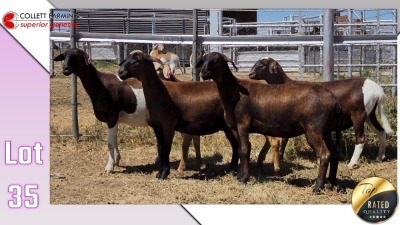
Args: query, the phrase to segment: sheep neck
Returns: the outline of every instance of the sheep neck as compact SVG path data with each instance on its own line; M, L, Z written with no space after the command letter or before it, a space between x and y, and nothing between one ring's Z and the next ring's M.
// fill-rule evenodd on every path
M288 77L285 72L281 69L280 68L281 75L283 79L283 83L289 83L294 81Z
M156 107L158 107L161 102L161 104L168 103L169 105L173 105L173 103L165 86L162 82L158 77L156 72L154 70L147 70L148 72L144 73L139 76L139 79L142 83L145 99L149 108Z
M293 82L293 80L289 78L280 66L278 68L278 74L269 74L267 71L268 75L265 75L264 80L269 84L280 84L289 83Z
M76 73L76 74L80 79L85 90L89 96L92 102L93 102L97 99L98 99L100 91L105 89L105 87L101 81L98 75L98 72L93 65L90 64L85 67L80 73Z
M222 101L224 109L226 110L230 109L233 103L236 103L239 98L240 92L240 85L238 79L230 72L229 68L227 68L222 75L215 79L213 80L216 82L218 91Z

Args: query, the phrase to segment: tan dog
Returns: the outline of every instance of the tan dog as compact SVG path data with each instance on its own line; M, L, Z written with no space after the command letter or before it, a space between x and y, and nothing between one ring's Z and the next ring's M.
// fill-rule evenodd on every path
M184 73L180 65L179 57L174 53L171 52L163 53L162 52L165 48L163 44L157 44L150 53L150 56L160 59L163 63L169 65L173 74L175 74L175 70L178 66L181 71L182 75Z

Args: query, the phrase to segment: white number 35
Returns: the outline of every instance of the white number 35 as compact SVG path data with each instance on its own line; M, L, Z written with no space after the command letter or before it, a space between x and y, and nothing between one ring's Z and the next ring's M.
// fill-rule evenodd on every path
M39 204L39 199L38 194L33 191L33 190L38 189L38 185L34 184L28 184L23 186L19 185L10 185L8 188L8 192L13 194L12 195L12 200L11 198L8 202L8 206L11 208L20 208L23 206L27 208L37 208Z

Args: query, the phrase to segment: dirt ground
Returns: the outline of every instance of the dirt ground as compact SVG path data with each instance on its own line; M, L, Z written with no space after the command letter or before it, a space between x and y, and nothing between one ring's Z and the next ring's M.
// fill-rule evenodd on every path
M386 178L396 186L397 182L397 145L395 136L388 138L387 152L388 160L379 164L373 160L377 155L377 138L373 135L368 135L365 149L362 155L358 169L348 170L346 166L352 154L354 146L353 137L350 132L344 135L343 149L338 170L338 188L332 191L324 191L319 195L313 195L312 191L317 174L317 168L315 156L302 137L290 140L285 158L281 165L282 170L279 176L274 176L270 152L268 155L261 172L257 173L255 163L258 151L264 143L264 136L251 134L252 149L251 158L252 177L246 185L238 183L234 174L225 172L231 157L229 143L221 132L211 135L201 137L201 151L205 165L199 170L194 170L194 148L190 149L188 169L182 173L177 172L181 151L181 136L176 132L170 158L172 167L171 173L167 180L160 181L155 178L158 167L154 163L156 152L155 136L150 128L134 128L121 124L118 138L122 159L120 165L110 175L103 172L108 158L107 149L107 126L96 120L92 110L90 100L78 79L79 125L81 137L78 143L75 143L71 135L70 78L62 75L58 64L56 64L56 77L51 79L50 119L51 147L50 204L57 204L350 204L352 191L356 184L364 178L375 176ZM181 76L184 79L189 79L189 75ZM116 71L116 67L108 70ZM395 125L396 116L392 120ZM99 68L103 71L108 69Z

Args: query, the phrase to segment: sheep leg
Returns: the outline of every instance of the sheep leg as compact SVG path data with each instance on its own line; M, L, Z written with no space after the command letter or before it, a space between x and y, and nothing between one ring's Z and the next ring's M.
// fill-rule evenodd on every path
M261 171L260 170L265 159L269 149L271 148L272 150L272 155L274 167L274 175L276 176L279 174L280 168L279 154L280 144L281 139L280 138L265 136L266 140L264 145L260 152L259 153L257 161L257 170Z
M333 187L337 185L336 179L337 175L338 163L338 152L336 147L335 149L335 145L332 139L330 132L326 132L324 135L324 139L325 143L328 148L328 149L331 154L329 165L330 165L329 173L328 178L329 184L330 182L328 189L333 189Z
M177 170L179 172L183 172L186 168L186 163L188 159L188 153L191 141L192 141L193 137L193 135L192 135L181 133L182 137L182 153L180 162L179 166Z
M279 152L281 144L282 139L280 138L274 137L270 137L270 142L272 150L272 154L274 166L274 174L275 176L279 175L280 169L280 157Z
M379 139L379 148L378 155L376 160L379 162L383 161L385 159L386 145L386 134L383 128L379 123L376 117L375 110L375 109L370 113L371 114L367 116L366 121L369 126L377 135Z
M265 161L266 155L268 152L271 146L271 144L269 140L269 137L267 136L265 136L265 143L263 147L260 151L258 155L257 163L257 167L261 169L264 159Z
M169 155L171 150L172 142L174 135L174 131L169 130L161 128L155 127L154 130L157 140L158 154L161 160L161 163L160 168L157 174L156 178L161 179L166 179L170 173L170 168ZM165 127L169 127L171 126L167 126Z
M248 126L245 125L247 124L239 124L238 126L239 142L240 146L239 148L240 168L239 172L237 177L239 182L244 183L248 181L250 176L249 171L250 152L251 148L249 140Z
M195 149L196 155L196 167L199 171L200 170L203 163L202 164L202 159L200 149L200 136L194 135L192 141L193 139L193 144Z
M282 160L283 160L284 154L286 147L286 146L288 142L289 138L281 138L281 143L279 151L279 159Z
M313 192L316 193L320 192L320 190L324 188L324 180L326 176L328 165L330 158L330 153L321 135L321 132L313 131L311 131L306 133L306 138L308 143L317 155L318 156L319 154L320 162L319 169L315 187L314 186Z
M230 165L228 169L228 171L235 171L238 164L239 159L238 152L238 136L237 131L235 134L233 130L231 130L227 127L225 127L224 130L224 132L227 138L231 145L232 149L232 156Z
M119 153L117 140L118 124L116 124L116 125L108 130L108 146L109 158L106 166L105 169L106 172L109 173L113 170L114 166L118 166L121 158Z
M353 169L354 167L357 163L363 150L365 142L364 123L365 120L366 122L366 114L364 111L362 114L352 115L353 126L355 133L356 139L356 143L353 155L348 165L348 169Z

